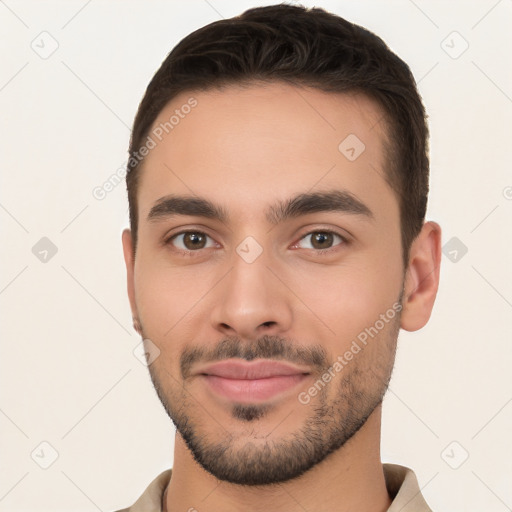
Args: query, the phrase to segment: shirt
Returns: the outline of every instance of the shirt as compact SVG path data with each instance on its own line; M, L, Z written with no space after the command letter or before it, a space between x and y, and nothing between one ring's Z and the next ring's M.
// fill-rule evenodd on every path
M393 501L391 505L388 509L388 512L432 512L421 494L416 476L412 470L406 467L394 464L384 463L383 467L386 485L388 493ZM168 469L156 477L150 484L133 506L115 512L162 512L162 503L163 495L171 477L172 469Z

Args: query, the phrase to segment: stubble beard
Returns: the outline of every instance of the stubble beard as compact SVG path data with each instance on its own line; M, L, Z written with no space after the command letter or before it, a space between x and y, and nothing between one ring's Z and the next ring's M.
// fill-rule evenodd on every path
M250 434L233 432L224 427L200 405L187 389L185 378L182 385L163 368L158 368L154 364L149 366L150 376L161 403L196 461L207 471L218 479L239 485L260 486L275 484L297 478L322 461L353 438L380 404L388 388L396 353L396 344L400 326L400 314L397 314L387 327L368 343L379 346L366 347L324 387L317 394L306 406L297 401L297 408L309 407L311 411L301 426L287 435L277 438L269 436L263 439L257 435L258 422L265 419L275 408L270 404L232 404L231 417L244 425L255 425ZM239 340L226 340L215 354L223 353L226 357L243 357L249 360L258 357L278 358L294 349L286 341L280 338L265 336L249 347L240 348ZM321 349L310 354L323 369L318 376L325 372L330 365ZM161 373L170 375L166 381L174 385L164 387ZM215 433L210 433L213 424ZM331 389L336 389L334 396Z

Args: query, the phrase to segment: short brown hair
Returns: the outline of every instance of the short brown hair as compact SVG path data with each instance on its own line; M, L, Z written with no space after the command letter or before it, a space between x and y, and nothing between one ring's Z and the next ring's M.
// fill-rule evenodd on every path
M385 178L396 194L400 210L402 251L404 266L408 264L410 247L423 225L427 204L429 173L428 144L428 131L425 112L414 78L408 66L388 48L382 39L366 29L320 8L307 8L295 5L280 4L250 9L237 17L217 21L195 31L183 39L168 55L150 82L136 114L131 137L126 177L133 242L136 248L138 220L137 194L140 160L135 157L158 115L173 98L185 91L205 91L233 84L279 81L335 93L360 92L375 100L385 112L384 122L388 129Z

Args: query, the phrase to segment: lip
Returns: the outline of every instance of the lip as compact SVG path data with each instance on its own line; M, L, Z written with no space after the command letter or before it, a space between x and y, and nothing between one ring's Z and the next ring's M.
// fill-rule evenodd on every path
M291 390L309 376L307 369L293 366L282 362L265 360L251 362L228 360L203 367L196 373L208 386L213 393L233 401L244 402L261 402L277 396Z
M239 360L232 359L212 364L199 369L196 373L206 375L211 375L231 379L251 380L256 379L263 379L271 377L297 375L309 373L308 369L298 367L278 361L266 360L254 361L250 362Z

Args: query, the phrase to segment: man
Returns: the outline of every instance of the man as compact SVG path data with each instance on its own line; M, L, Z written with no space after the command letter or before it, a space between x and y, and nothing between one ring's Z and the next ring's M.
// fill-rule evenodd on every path
M414 332L428 322L438 288L441 239L440 225L425 221L429 172L425 113L410 70L377 36L321 9L278 5L252 9L237 17L210 24L183 39L167 57L149 85L134 121L127 178L131 228L122 234L134 327L143 338L151 378L161 402L176 427L174 466L157 477L129 511L304 511L428 511L412 469L380 462L381 405L391 376L399 328Z

